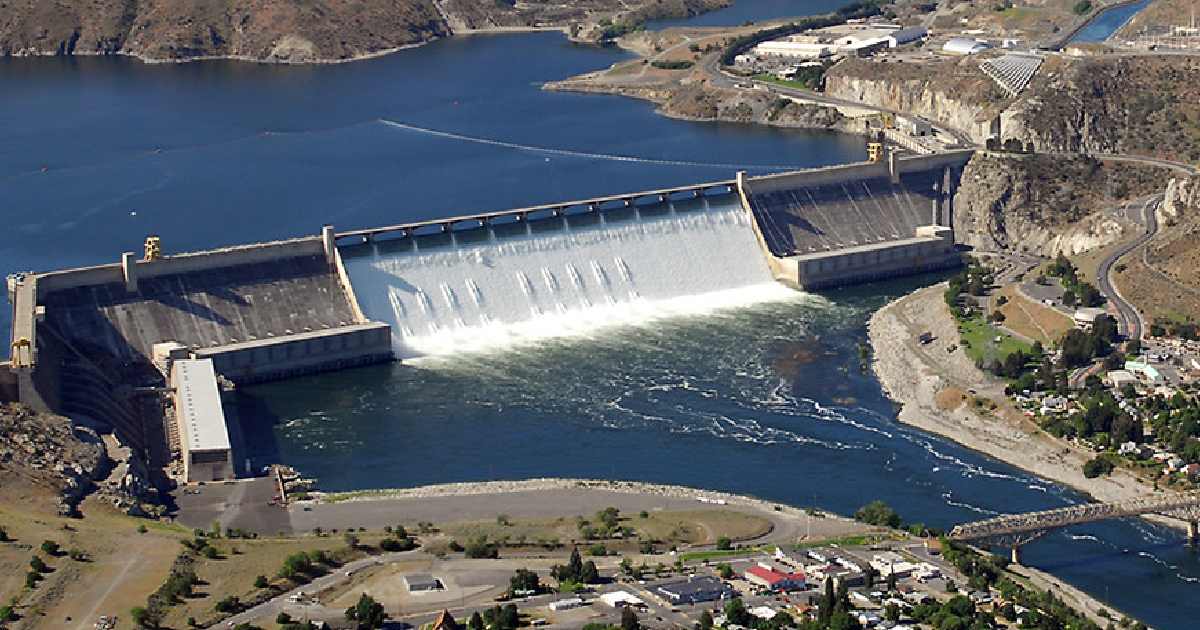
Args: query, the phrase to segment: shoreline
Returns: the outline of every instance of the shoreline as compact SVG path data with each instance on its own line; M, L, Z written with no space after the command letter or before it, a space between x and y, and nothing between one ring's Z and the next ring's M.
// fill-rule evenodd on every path
M697 500L701 504L748 508L794 516L813 514L823 518L855 523L853 518L831 512L812 506L806 508L753 496L686 486L648 482L582 478L540 477L527 479L478 482L454 482L402 488L370 489L331 493L313 492L317 503L333 505L395 500L494 495L499 494L582 489L647 496L658 496L671 499Z
M1048 481L1063 485L1085 495L1091 501L1108 502L1144 497L1155 492L1125 468L1116 468L1111 475L1089 479L1083 476L1081 464L1094 454L1047 435L1010 405L1003 393L1004 383L979 371L960 347L947 353L948 346L960 344L956 324L941 298L945 282L912 292L885 305L871 317L868 328L873 353L872 367L886 395L900 408L896 418L899 422L939 436ZM974 411L965 391L975 390L975 399L990 399L1000 405L996 413ZM1145 518L1177 530L1185 526L1176 520L1151 515ZM916 336L925 331L933 332L936 341L926 346L917 345ZM957 404L949 399L961 394Z

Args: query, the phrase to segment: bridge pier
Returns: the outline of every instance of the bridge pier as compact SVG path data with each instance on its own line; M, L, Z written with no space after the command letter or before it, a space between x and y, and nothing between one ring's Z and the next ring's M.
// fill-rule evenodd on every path
M1187 523L1187 543L1192 546L1197 545L1198 535L1197 521L1193 520L1189 520Z
M1014 544L1011 548L1011 557L1010 555L1011 564L1015 565L1020 566L1021 563L1020 558L1020 546Z

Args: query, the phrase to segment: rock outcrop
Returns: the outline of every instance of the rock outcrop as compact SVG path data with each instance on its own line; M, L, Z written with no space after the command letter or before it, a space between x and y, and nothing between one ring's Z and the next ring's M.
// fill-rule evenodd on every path
M1200 161L1200 129L1193 123L1200 115L1200 60L1186 56L1138 57L1109 56L1062 60L1057 69L1043 70L1043 75L1005 116L1004 136L1033 142L1038 151L1137 154L1191 162Z
M59 512L64 515L74 514L80 500L95 488L95 481L106 475L111 465L100 437L90 429L73 426L70 420L60 416L36 413L19 404L8 404L0 407L0 474L7 478L17 477L28 483L53 490L59 494Z
M836 65L826 75L825 90L828 95L844 99L917 115L966 134L976 142L983 144L990 130L990 120L998 114L1003 103L1003 95L988 78L980 72L971 58L923 63L887 63L850 59Z
M1154 167L1106 164L1092 158L1036 155L1007 156L980 152L967 164L954 198L954 227L957 241L981 250L1016 250L1053 257L1059 253L1072 255L1114 243L1137 227L1107 210L1121 204L1122 200L1136 198L1161 190L1167 181L1164 171Z

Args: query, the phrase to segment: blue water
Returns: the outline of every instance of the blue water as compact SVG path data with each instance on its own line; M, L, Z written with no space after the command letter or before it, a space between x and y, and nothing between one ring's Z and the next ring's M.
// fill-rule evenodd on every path
M123 59L0 59L0 191L8 237L0 241L0 271L46 269L116 260L120 251L137 251L146 233L162 234L168 252L318 232L323 223L349 228L730 177L730 164L804 167L863 159L860 137L674 121L657 116L647 103L612 97L542 92L539 83L606 66L624 57L619 51L570 45L555 33L454 39L372 61L336 66L287 68L227 62L149 66ZM924 277L648 326L609 330L593 337L552 341L495 355L463 356L420 364L382 366L247 389L245 404L261 458L280 458L336 489L550 475L622 477L718 488L849 513L874 497L892 502L907 519L943 526L992 513L1057 506L1079 499L1072 493L895 422L893 409L870 374L860 371L856 352L868 315L884 301L932 279ZM1200 565L1173 532L1134 521L1072 528L1031 545L1025 557L1032 563L1162 628L1193 628ZM770 18L778 4L763 0L745 19ZM454 138L389 126L385 120L458 135Z
M730 7L684 19L656 20L647 24L649 29L658 30L672 26L736 26L779 18L821 14L831 12L843 6L851 4L852 0L736 0Z
M1105 11L1092 20L1086 27L1082 29L1071 39L1070 43L1102 42L1107 40L1112 34L1123 26L1135 15L1149 4L1150 0L1142 0L1137 2Z

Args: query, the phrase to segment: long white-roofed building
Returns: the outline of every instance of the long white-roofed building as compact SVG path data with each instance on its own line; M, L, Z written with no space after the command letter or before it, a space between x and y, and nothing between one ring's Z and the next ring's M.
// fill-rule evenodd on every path
M174 360L171 369L171 381L174 388L175 414L184 469L183 480L188 483L225 480L234 478L230 440L215 371L211 359Z

